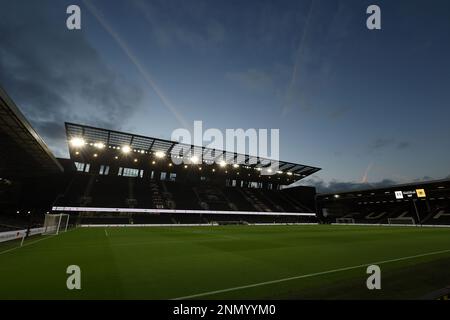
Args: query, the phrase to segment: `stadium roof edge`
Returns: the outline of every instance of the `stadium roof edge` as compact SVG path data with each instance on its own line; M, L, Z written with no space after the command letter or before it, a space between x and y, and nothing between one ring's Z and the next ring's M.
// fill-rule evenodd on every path
M53 173L62 172L63 168L40 136L34 129L13 101L2 87L0 87L0 112L1 116L0 123L0 131L4 131L4 136L0 142L10 148L14 148L13 152L20 149L27 154L31 155L33 159L39 166L40 172L35 172L31 167L28 172L24 172L24 174L28 173L32 174ZM9 164L14 164L16 161L19 166L17 159L10 159ZM26 168L20 168L16 172L26 171ZM22 164L28 159L22 159ZM4 170L12 170L12 168L7 168Z
M169 140L145 136L143 135L127 133L119 131L78 124L69 122L65 122L66 132L68 143L71 138L79 136L96 140L95 142L102 142L106 144L118 144L119 141L124 144L128 143L132 148L143 149L154 152L158 148L163 149L164 152L169 152L178 142ZM321 168L295 163L283 161L279 161L279 169L283 171L301 175L303 178L321 170ZM270 161L270 159L231 152L224 150L220 150L216 149L215 151L226 155L243 156L247 159L255 158L259 161ZM202 146L182 144L191 148L191 150L202 150L203 155L205 154L205 150L215 150Z

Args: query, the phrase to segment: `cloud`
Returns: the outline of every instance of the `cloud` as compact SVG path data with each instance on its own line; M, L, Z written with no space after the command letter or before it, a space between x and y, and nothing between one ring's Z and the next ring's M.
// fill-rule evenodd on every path
M406 141L401 141L403 142L399 142L397 145L397 149L401 150L409 148L411 145L411 143Z
M150 26L149 33L159 46L163 48L173 48L180 45L185 46L191 49L200 50L222 43L226 38L226 30L223 24L209 17L203 3L196 2L194 6L190 3L179 2L176 5L166 1L160 1L147 2L135 0L131 2L143 15L145 19Z
M411 145L411 143L407 141L398 141L394 138L378 138L369 143L368 148L372 151L379 151L388 148L393 147L397 149L398 150L403 150L409 148Z
M242 86L249 89L256 90L265 90L269 89L273 87L273 80L270 74L264 71L255 69L250 69L240 72L230 72L226 73L225 77L230 80L237 83Z
M369 145L369 149L373 150L377 150L385 148L392 145L393 144L395 140L391 138L390 139L380 138L375 139L377 140L372 141Z
M63 122L68 121L80 122L93 125L118 129L134 111L139 103L142 94L140 88L132 84L106 64L81 31L69 31L59 19L52 19L50 2L9 2L2 7L2 12L11 12L0 19L0 82L39 133L58 156L66 155L65 136ZM64 9L62 5L56 9Z
M316 187L318 193L334 193L352 191L364 189L375 188L380 188L389 187L400 183L390 179L384 179L380 181L371 183L351 182L339 181L333 180L327 183L319 177L313 175L312 177L301 181L298 185L312 186Z
M348 113L351 109L350 107L346 106L342 106L334 109L329 113L329 117L334 120L336 120L342 117Z

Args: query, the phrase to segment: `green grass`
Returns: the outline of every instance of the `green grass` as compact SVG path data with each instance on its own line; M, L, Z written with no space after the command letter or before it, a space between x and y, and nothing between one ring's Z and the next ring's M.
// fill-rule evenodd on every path
M24 247L17 248L18 243L3 243L0 247L0 299L170 299L259 283L417 255L444 250L448 252L380 264L382 272L382 291L369 291L366 287L366 266L342 271L202 296L198 299L414 299L450 284L450 229L440 228L367 227L359 226L226 226L228 227L118 228L105 228L81 228L56 236L40 236L27 240ZM70 291L66 288L66 267L73 264L80 266L82 273L82 289Z

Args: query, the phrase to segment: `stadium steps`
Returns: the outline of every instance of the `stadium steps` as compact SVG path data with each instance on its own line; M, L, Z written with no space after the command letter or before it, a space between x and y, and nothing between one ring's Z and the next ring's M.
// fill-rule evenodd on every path
M241 189L237 187L224 187L223 191L228 199L237 207L239 211L255 211L255 209L251 203L238 189Z
M156 182L152 181L151 180L150 185L151 195L153 204L155 208L160 209L165 209L164 202L159 186Z
M289 208L285 203L283 208L280 204L280 202L278 198L275 194L270 194L270 195L265 191L267 190L257 189L257 192L262 200L267 204L269 204L269 207L273 210L271 211L280 212L293 211L293 208Z
M165 181L161 181L162 192L162 196L164 200L165 204L166 207L170 209L175 209L176 207L176 203L172 194L168 189Z
M253 190L247 189L239 188L239 190L244 196L253 206L257 211L264 212L271 212L270 208L261 201L252 191Z

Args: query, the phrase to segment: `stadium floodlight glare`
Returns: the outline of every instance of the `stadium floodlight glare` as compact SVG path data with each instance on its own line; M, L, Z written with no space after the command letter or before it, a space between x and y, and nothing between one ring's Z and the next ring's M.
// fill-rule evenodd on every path
M199 162L199 158L196 156L192 156L190 159L191 163L194 163L195 164Z
M155 156L158 158L163 158L165 157L165 153L161 151L157 151L156 153L155 151Z
M227 163L225 161L221 161L219 164L219 166L223 168L224 167L226 167Z
M287 172L288 177L289 176L292 176L294 174L291 172Z
M102 149L105 148L105 144L104 144L100 142L101 143L95 143L94 146L95 147L98 149Z
M121 149L123 153L129 153L131 150L132 149L128 146L123 146Z
M234 169L235 168L239 168L239 165L237 164L233 164Z
M85 145L85 140L81 138L75 137L70 140L70 144L74 147L81 147Z
M134 162L138 162L138 158L137 160L135 157Z
M270 168L268 169L267 170L268 173L272 173L273 170Z

